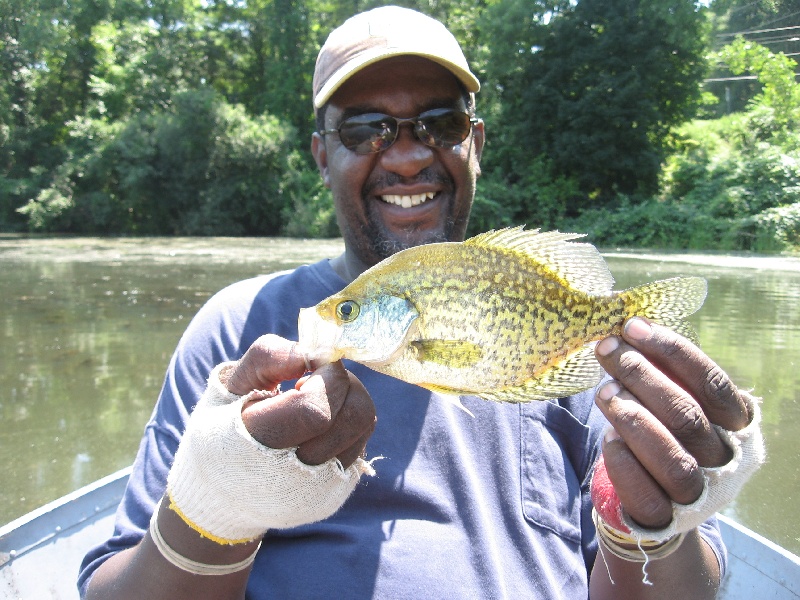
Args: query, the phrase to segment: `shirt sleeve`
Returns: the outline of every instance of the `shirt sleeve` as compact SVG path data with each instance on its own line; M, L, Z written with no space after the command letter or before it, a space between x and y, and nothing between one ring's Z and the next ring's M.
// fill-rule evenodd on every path
M698 531L701 537L712 549L717 559L720 570L720 583L724 578L727 570L728 562L727 551L720 531L718 519L714 516L707 520L698 527Z

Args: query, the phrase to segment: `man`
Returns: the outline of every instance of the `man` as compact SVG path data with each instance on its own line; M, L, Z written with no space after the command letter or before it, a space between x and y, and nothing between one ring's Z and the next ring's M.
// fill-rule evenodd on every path
M464 238L484 144L484 124L474 116L473 94L480 88L453 36L439 23L407 9L388 7L357 15L332 33L319 55L313 83L319 128L311 147L324 182L332 191L346 252L337 258L282 274L240 282L219 293L194 318L172 358L159 402L146 430L112 539L86 555L79 583L86 598L372 598L630 598L714 597L726 558L712 515L736 491L759 458L757 405L697 348L665 328L633 318L622 335L598 343L597 357L612 379L597 389L557 401L512 405L462 398L474 418L426 391L352 364L333 363L314 370L295 347L298 311L338 291L370 265L406 246ZM593 517L590 487L602 444L604 456L593 486L600 516ZM293 386L277 383L300 378Z

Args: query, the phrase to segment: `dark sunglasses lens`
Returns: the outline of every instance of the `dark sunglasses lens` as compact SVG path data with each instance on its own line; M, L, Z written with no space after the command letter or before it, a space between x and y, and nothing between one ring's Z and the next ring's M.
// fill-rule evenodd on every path
M389 147L396 137L397 123L393 118L383 114L370 113L354 116L343 121L339 128L340 139L345 147L359 154L366 154L378 152Z
M417 135L422 141L430 146L443 147L454 146L464 141L470 132L471 126L470 117L465 113L448 109L439 109L425 113L418 118Z
M351 117L343 121L338 129L340 140L346 148L358 154L369 154L382 151L391 146L397 137L398 120L393 117L379 113L368 113ZM423 113L413 121L415 132L418 139L429 146L438 147L452 147L464 141L471 130L470 118L467 114L451 109L436 109Z

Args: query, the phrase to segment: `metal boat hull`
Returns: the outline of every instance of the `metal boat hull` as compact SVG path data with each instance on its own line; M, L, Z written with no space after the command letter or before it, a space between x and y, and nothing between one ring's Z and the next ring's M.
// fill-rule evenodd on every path
M112 531L115 511L123 494L131 468L126 468L47 505L0 528L0 598L12 600L78 600L76 582L79 566L85 553L90 547L108 537ZM729 568L719 596L720 600L800 600L800 558L730 519L720 515L720 526L729 552Z

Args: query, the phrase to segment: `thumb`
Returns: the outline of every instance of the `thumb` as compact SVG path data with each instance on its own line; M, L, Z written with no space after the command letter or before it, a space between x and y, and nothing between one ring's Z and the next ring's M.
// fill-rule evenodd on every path
M275 335L269 334L261 337L255 341L230 373L225 385L230 392L239 395L245 395L254 390L272 391L283 381L300 377L306 370L306 361L302 354L297 349L297 343Z

